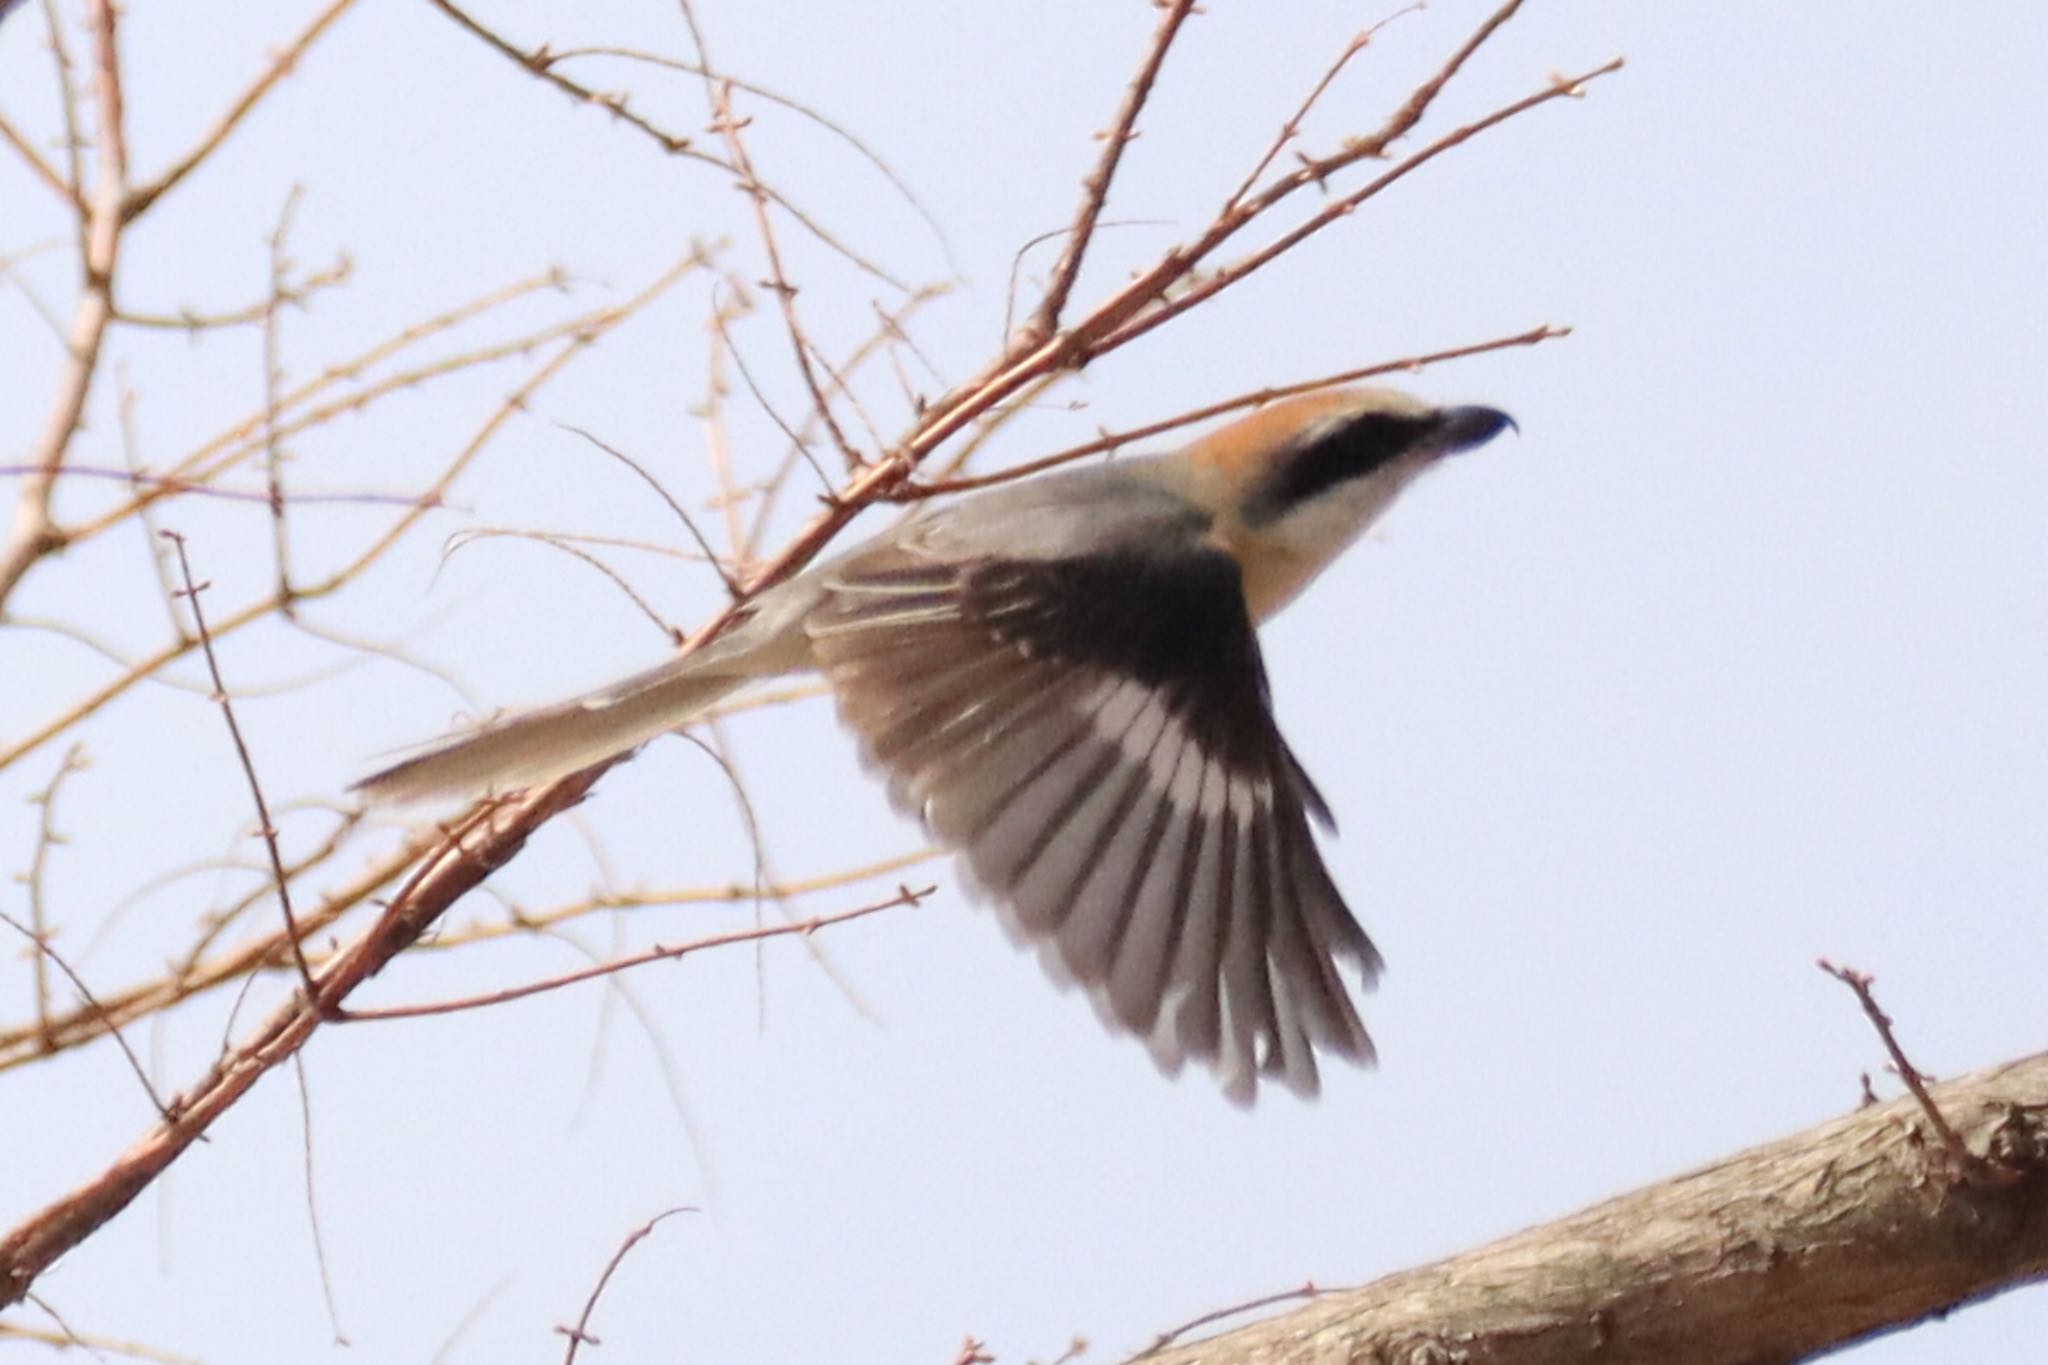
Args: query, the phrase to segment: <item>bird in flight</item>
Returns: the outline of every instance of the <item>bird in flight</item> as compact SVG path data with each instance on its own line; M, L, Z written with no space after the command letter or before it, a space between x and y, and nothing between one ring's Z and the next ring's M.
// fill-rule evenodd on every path
M1359 387L1277 401L1176 451L1041 475L974 494L907 522L754 598L734 627L701 649L565 703L514 713L436 743L356 784L375 801L517 790L602 762L688 722L735 689L762 677L816 670L894 801L949 847L1014 937L1035 946L1055 978L1081 986L1110 1027L1139 1037L1168 1074L1191 1060L1214 1069L1231 1099L1249 1104L1262 1076L1307 1097L1319 1090L1317 1052L1369 1065L1375 1053L1339 968L1372 985L1382 960L1330 878L1309 825L1333 826L1327 806L1275 724L1256 631L1363 533L1415 477L1447 455L1482 445L1514 423L1504 412L1477 406L1436 407L1393 390Z

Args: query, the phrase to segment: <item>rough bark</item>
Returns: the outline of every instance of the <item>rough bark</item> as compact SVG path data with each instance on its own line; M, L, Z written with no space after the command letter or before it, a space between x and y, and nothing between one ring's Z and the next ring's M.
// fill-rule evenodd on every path
M1931 1087L1932 1099L1969 1148L1960 1170L1912 1098L1880 1104L1449 1259L1316 1300L1299 1310L1204 1341L1145 1356L1146 1365L1247 1362L1329 1365L1623 1365L1759 1365L1796 1360L2048 1276L2048 1053Z

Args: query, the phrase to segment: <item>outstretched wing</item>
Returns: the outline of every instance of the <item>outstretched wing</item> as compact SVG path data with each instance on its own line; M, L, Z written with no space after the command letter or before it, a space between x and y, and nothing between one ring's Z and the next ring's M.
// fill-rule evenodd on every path
M1217 1069L1231 1098L1249 1103L1261 1073L1305 1095L1317 1091L1316 1049L1369 1063L1373 1050L1336 965L1347 959L1370 985L1381 959L1335 889L1315 846L1307 814L1329 815L1271 718L1264 670L1234 561L1185 535L1171 545L1053 559L956 557L926 549L917 537L874 545L825 570L823 599L808 617L813 652L869 762L886 774L893 798L957 850L1016 935L1037 945L1055 973L1081 983L1109 1022L1144 1038L1169 1073L1190 1057Z

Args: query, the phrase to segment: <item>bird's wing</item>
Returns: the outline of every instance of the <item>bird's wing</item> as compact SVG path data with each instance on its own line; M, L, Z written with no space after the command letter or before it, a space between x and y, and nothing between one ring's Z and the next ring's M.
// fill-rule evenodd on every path
M1037 945L1056 974L1082 983L1108 1022L1144 1038L1169 1073L1190 1057L1216 1068L1233 1099L1249 1103L1261 1073L1307 1095L1318 1089L1315 1048L1369 1064L1373 1048L1336 966L1347 959L1370 985L1381 959L1333 886L1310 833L1308 814L1328 815L1271 718L1260 654L1235 563L1222 551L1182 536L1168 550L1155 546L1054 559L936 556L916 541L874 544L831 567L809 624L813 652L869 762L886 774L893 798L957 850L1016 935Z

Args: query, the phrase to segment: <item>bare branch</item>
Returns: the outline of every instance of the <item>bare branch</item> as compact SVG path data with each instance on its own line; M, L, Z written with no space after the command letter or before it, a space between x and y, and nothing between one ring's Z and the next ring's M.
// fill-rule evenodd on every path
M889 898L847 910L774 925L757 925L676 945L662 946L546 979L472 996L418 1005L349 1010L337 1017L344 1022L380 1021L442 1015L498 1005L616 974L652 962L674 960L705 950L790 936L808 937L822 929L857 920L894 908L914 906L935 892L934 886L914 889L905 886Z
M20 923L11 916L0 911L0 921L28 939L38 965L46 960L56 965L77 993L85 1008L104 1018L106 1013L76 970L50 946L45 935ZM169 1110L155 1091L144 1066L119 1030L110 1024L108 1029L148 1098L160 1116L169 1117ZM39 1011L38 1024L45 1029L45 1039L54 1036L47 1031L48 1014ZM46 1050L53 1050L54 1044L46 1044Z
M731 109L731 83L720 81L713 92L714 129L725 139L730 157L739 177L739 186L751 203L757 233L769 268L769 277L761 284L775 295L799 372L813 401L812 414L823 424L849 469L862 467L865 461L840 429L827 396L812 365L810 345L795 306L796 289L786 275L768 210L769 196L755 172L741 132L744 126Z
M28 460L30 469L17 498L12 529L0 546L0 611L24 576L39 560L62 549L68 541L52 521L51 506L57 480L83 416L98 365L101 345L114 310L114 277L120 249L127 178L127 151L114 0L91 0L89 7L95 42L95 67L97 184L82 220L82 285L67 337L68 358L60 374L54 404Z
M602 1344L589 1330L589 1322L612 1276L636 1245L650 1235L658 1224L667 1219L685 1213L700 1212L693 1206L679 1206L661 1212L628 1234L607 1262L585 1303L574 1326L556 1328L569 1339L564 1358L564 1365L573 1365L580 1347L585 1343L596 1345Z
M192 613L196 633L215 691L213 696L223 716L256 811L259 833L267 851L290 952L309 1000L314 996L314 982L302 948L300 927L292 907L289 884L274 822L252 757L234 711L231 696L223 678L200 601L203 588L193 577L184 537L173 530L162 532L175 545L183 587L180 593Z
M983 475L921 482L898 489L891 496L910 499L961 492L1025 478L1093 455L1114 451L1161 434L1246 408L1261 406L1283 398L1396 373L1411 373L1437 363L1510 348L1531 346L1570 335L1570 328L1545 324L1517 334L1344 371L1314 380L1268 387L1183 412L1172 417L1075 445L1017 466Z
M332 0L282 51L273 56L261 74L226 109L190 150L152 181L131 191L121 209L124 220L136 219L210 157L240 125L249 114L295 67L298 60L342 14L352 7L356 0Z
M88 207L82 198L75 195L72 187L9 120L0 115L0 141L6 142L30 168L36 178L40 180L82 219L88 211Z
M50 1000L47 959L51 927L48 914L46 877L51 851L69 840L56 826L56 805L58 796L68 777L89 767L82 745L74 742L66 751L46 786L30 800L37 808L37 834L29 867L21 879L26 887L30 920L25 933L32 943L31 963L37 1032L45 1050L51 1047Z
M1081 201L1040 303L1015 344L1021 350L1036 347L1056 330L1093 238L1094 228L1108 197L1125 147L1136 135L1135 124L1148 99L1167 54L1183 23L1195 9L1194 0L1169 0L1163 7L1158 25L1125 92L1110 129L1103 134L1104 145L1098 161L1084 181Z
M1874 977L1857 969L1841 967L1822 957L1816 965L1825 973L1851 989L1891 1058L1893 1068L1920 1107L1941 1144L1954 1178L2003 1179L2003 1175L1984 1169L1928 1094L1926 1083L1929 1078L1910 1062L1895 1034L1892 1019L1879 1007L1874 994ZM1867 1075L1864 1082L1865 1094L1870 1093Z
M632 109L623 95L594 90L552 69L557 58L545 46L527 51L494 31L449 0L427 0L456 23L518 66L582 103L602 109L619 122L655 141L665 153L718 169L743 182L749 178L743 170L718 157L697 149L690 138L668 132ZM780 191L757 181L757 187L825 246L864 272L903 292L911 292L908 285L853 249Z
M1443 136L1409 156L1361 188L1331 200L1308 219L1267 244L1141 313L1133 310L1109 330L1077 350L1088 356L1119 347L1197 306L1345 218L1398 181L1474 137L1554 100L1579 97L1586 84L1623 69L1624 60L1619 57L1579 76L1558 79L1551 86L1502 107ZM1184 278L1194 262L1205 258L1245 224L1228 220L1221 218L1181 260L1163 261L1161 285ZM1354 149L1302 172L1320 184L1329 174L1362 158L1366 154ZM1255 216L1279 197L1262 196L1251 201L1243 213Z
M1326 1294L1299 1311L1146 1359L1153 1365L1222 1365L1226 1362L1352 1365L1367 1361L1471 1360L1500 1365L1728 1365L1797 1360L2048 1275L2048 1053L1933 1087L1932 1094L1974 1156L2019 1172L2015 1182L1994 1188L1928 1181L1924 1154L1910 1131L1911 1097L1869 1108L1463 1254L1352 1290Z

